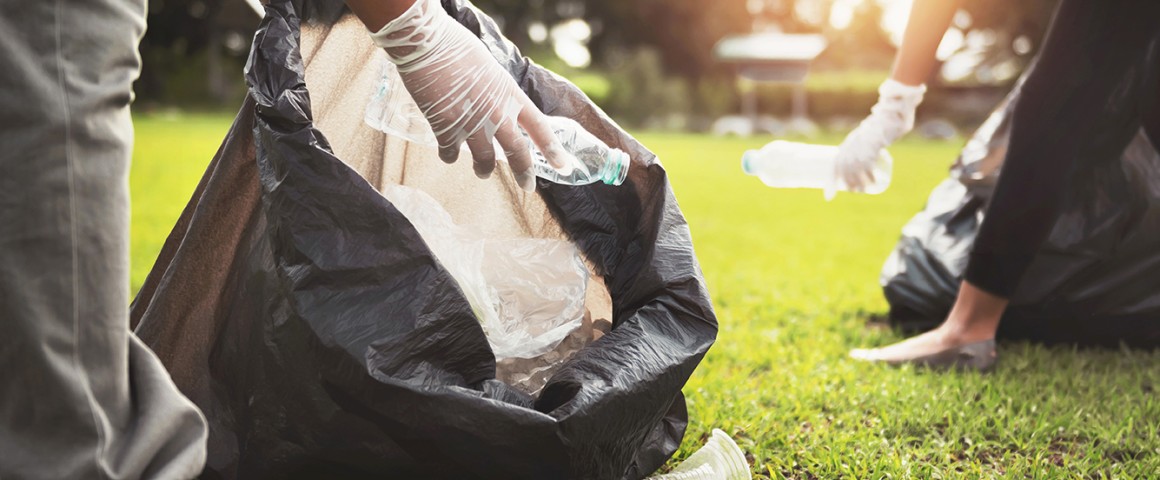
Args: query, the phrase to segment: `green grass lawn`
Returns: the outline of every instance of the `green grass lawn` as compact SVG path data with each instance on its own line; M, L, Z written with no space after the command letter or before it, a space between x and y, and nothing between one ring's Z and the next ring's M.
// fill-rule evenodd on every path
M878 287L878 271L898 236L901 225L921 206L961 144L907 140L892 149L896 162L893 186L881 196L842 195L827 204L819 191L775 191L740 173L739 158L743 150L760 146L763 139L723 139L681 134L643 134L638 137L662 158L691 228L721 325L719 339L686 388L692 422L679 459L701 445L712 428L725 429L750 455L756 476L774 478L1155 478L1160 472L1160 354L1142 352L1089 351L1018 344L1001 345L1001 366L990 375L959 373L938 374L855 363L845 357L851 347L883 344L900 338L889 330L865 328L866 318L888 310ZM137 146L133 171L133 290L138 289L168 233L229 126L232 115L137 118Z

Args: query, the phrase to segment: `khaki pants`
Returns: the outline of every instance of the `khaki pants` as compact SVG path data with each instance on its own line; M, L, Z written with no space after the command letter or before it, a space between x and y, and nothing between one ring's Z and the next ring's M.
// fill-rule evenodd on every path
M202 470L206 429L201 413L178 391L156 357L128 330L128 169L132 144L131 85L141 67L136 47L144 30L145 0L0 0L0 399L0 479L192 478Z

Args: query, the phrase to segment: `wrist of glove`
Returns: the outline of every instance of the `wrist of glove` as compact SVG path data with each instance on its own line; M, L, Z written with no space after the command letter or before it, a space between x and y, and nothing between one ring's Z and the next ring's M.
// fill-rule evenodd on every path
M395 64L400 72L412 72L432 65L454 60L467 53L461 44L465 39L458 38L463 32L475 39L469 32L443 11L437 0L415 0L411 7L398 17L384 25L378 32L372 33L371 37L375 44L386 51L391 62Z
M496 163L495 141L502 148L519 186L527 190L534 190L535 183L531 168L532 154L529 139L542 151L550 164L559 168L573 163L553 133L544 116L491 54L482 41L444 12L438 0L417 0L408 10L370 36L396 66L403 84L430 124L438 142L440 158L449 163L458 159L460 146L465 141L472 154L476 174L481 178L489 177ZM522 127L527 133L526 137L519 132Z
M893 142L913 129L916 109L923 99L926 89L926 85L910 86L898 82L892 79L887 79L879 88L879 99L877 103L871 110L871 114L867 121L873 120L874 126L880 129L888 144Z
M848 191L863 191L865 187L874 181L873 167L881 151L913 129L915 121L915 111L922 100L926 89L925 85L913 86L904 85L892 79L888 79L879 87L879 100L871 110L871 114L858 125L846 138L839 147L838 156L835 163L835 182L841 182Z

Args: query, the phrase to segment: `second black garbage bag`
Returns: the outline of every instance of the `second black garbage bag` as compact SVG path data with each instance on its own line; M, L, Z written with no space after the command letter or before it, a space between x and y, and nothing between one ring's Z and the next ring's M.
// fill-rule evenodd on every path
M1000 338L1086 345L1160 347L1160 157L1156 143L1160 138L1160 111L1154 106L1140 131L1124 151L1099 151L1069 190L1068 203L1014 295L998 331ZM1004 162L1013 110L1018 108L1023 87L1018 85L968 142L951 169L951 176L933 190L924 209L903 226L902 237L882 270L881 281L895 324L917 330L934 328L948 315L965 272L970 252ZM1123 103L1136 101L1138 88L1156 88L1149 82L1160 62L1139 67L1138 78L1123 78L1124 89L1107 108L1126 113Z
M541 181L537 193L525 194L500 170L488 182L475 179L468 164L442 165L434 150L384 136L361 121L379 72L378 55L361 24L347 14L300 23L294 2L273 1L256 37L247 70L250 95L167 242L132 308L137 332L163 359L179 387L202 408L212 425L206 478L360 478L636 479L660 467L679 446L688 420L681 389L714 340L718 327L687 229L660 162L565 81L528 61L499 34L495 22L465 2L447 0L443 8L480 37L544 113L574 119L605 142L628 153L633 161L624 185L563 186ZM459 219L498 239L510 234L569 241L578 248L595 281L589 283L586 323L610 322L560 360L537 392L530 393L497 379L497 360L462 290L413 225L380 191L389 185L406 185L436 197Z

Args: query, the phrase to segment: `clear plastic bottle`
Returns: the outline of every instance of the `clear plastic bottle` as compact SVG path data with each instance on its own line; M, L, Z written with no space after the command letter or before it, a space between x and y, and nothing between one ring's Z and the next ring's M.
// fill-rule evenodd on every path
M831 199L836 191L850 191L843 180L835 177L835 163L838 151L838 146L818 145L778 140L770 143L759 150L749 150L742 156L742 170L747 174L757 176L768 186L778 188L806 188L823 189L827 199ZM892 158L887 151L883 150L874 165L872 182L865 186L861 193L878 194L887 189L891 180Z
M575 157L578 162L558 170L552 167L541 152L533 144L532 148L534 169L537 176L558 184L575 185L584 185L599 182L609 185L621 185L626 179L631 160L626 153L618 149L609 147L576 122L567 117L547 117L553 131L565 149Z
M411 142L432 147L437 146L437 140L429 123L404 87L394 64L384 57L381 61L381 71L379 83L370 100L364 114L364 120L370 127L388 134L400 137Z

